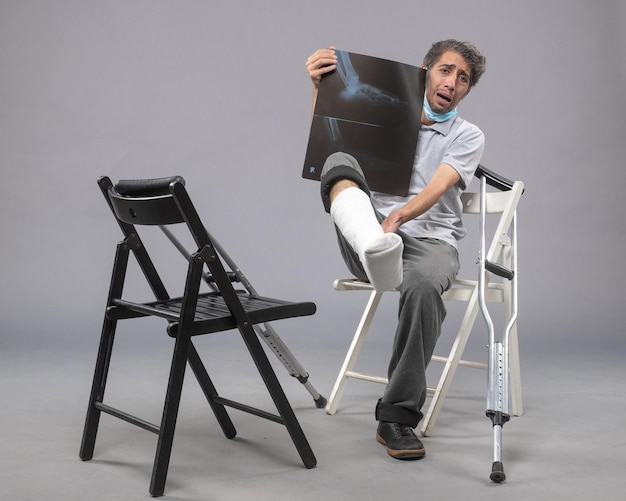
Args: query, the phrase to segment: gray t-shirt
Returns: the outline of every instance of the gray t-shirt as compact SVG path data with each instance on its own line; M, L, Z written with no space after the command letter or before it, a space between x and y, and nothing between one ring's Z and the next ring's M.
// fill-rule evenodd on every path
M422 125L420 130L408 197L403 197L377 192L372 193L373 205L386 217L392 210L402 207L414 196L423 190L440 164L445 163L453 167L460 175L460 181L445 192L440 199L426 212L417 218L403 224L399 229L411 236L422 238L434 238L442 240L457 248L458 241L466 234L462 221L462 205L460 199L461 192L467 188L481 159L484 148L484 135L480 129L457 115L448 121L427 126Z

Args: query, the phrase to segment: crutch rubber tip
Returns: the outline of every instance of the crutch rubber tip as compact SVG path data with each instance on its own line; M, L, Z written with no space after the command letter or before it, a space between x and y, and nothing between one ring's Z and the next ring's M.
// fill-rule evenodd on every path
M500 483L504 481L506 477L504 473L503 463L499 461L495 461L492 465L492 470L490 476L491 480L496 483Z
M327 403L327 399L321 395L316 399L314 400L317 408L323 408L325 407Z

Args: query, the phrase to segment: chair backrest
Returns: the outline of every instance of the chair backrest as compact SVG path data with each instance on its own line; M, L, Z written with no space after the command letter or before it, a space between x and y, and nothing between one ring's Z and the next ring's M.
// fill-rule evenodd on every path
M98 183L143 272L158 300L168 299L169 295L162 280L139 235L136 226L158 226L163 229L171 225L184 223L190 232L197 247L197 251L191 255L186 256L189 261L199 253L208 254L207 265L209 270L207 274L215 289L219 289L222 294L234 299L236 295L232 286L231 274L227 272L211 239L209 234L195 209L185 188L185 180L179 176L165 178L138 180L122 180L114 185L108 177L99 178Z
M194 238L199 248L211 243L209 237L186 191L184 178L177 176L165 178L141 180L121 180L115 185L107 178L102 178L99 183L118 221L131 225L154 225L163 226L180 223L186 223Z

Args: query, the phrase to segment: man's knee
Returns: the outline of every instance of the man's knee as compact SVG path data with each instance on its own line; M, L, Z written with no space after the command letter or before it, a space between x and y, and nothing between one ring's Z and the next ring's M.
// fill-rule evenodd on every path
M431 269L424 269L416 267L405 266L404 271L404 277L402 287L405 296L418 296L434 298L443 294L450 285L450 280L446 277L442 276Z
M363 190L369 197L370 193L365 178L357 160L351 155L341 152L337 152L330 155L327 159L322 170L320 187L322 199L326 212L330 212L331 198L331 193L335 185L340 182L345 181L352 182L351 186L355 186Z
M404 281L403 288L408 289L408 293L413 293L419 291L430 294L441 295L452 286L459 268L458 252L451 245L435 239L413 239L409 236L405 241L404 268Z
M363 172L358 162L354 156L344 152L335 152L328 156L322 169L321 178L322 179L333 169L339 167L348 167L358 172L363 178Z

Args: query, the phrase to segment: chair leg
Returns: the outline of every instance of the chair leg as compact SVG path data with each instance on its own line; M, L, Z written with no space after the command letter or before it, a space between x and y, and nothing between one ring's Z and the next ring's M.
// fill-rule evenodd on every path
M513 416L521 416L523 412L521 377L517 322L512 327L509 335L508 348L509 381L510 395L510 411ZM515 239L515 232L513 232L513 238L507 246L503 250L503 264L511 270L514 266L514 258L516 246ZM505 282L504 293L505 313L507 318L511 318L513 311L512 282Z
M116 320L109 319L105 313L92 385L79 456L83 460L92 460L101 411L95 407L96 402L102 402L104 395L117 324ZM123 241L117 244L107 301L107 305L111 305L114 298L121 297L130 249Z
M368 302L356 330L351 343L328 400L325 410L327 414L331 415L335 414L340 401L348 379L347 372L352 371L356 363L378 306L382 297L382 292L373 291L370 295Z
M162 417L149 492L154 497L161 496L164 491L171 453L175 429L181 397L188 354L191 343L189 336L179 333L175 345Z
M477 287L472 294L465 314L449 355L448 356L438 384L435 391L421 425L420 431L423 436L430 436L434 428L439 413L441 409L461 358L470 334L478 313L478 292Z
M253 327L249 324L245 326L241 326L239 330L261 376L297 450L306 468L312 468L316 466L317 462L316 458L285 394L269 361Z
M190 343L188 357L188 361L191 368L221 427L226 437L232 440L236 435L236 430L223 404L214 401L218 394L207 372L193 343Z
M519 351L517 329L515 325L510 332L508 347L509 347L509 371L511 395L511 411L514 416L519 416L523 415L522 387Z
M116 321L105 318L96 363L92 385L85 422L79 456L83 461L92 460L96 438L101 412L94 404L103 400L115 335Z

